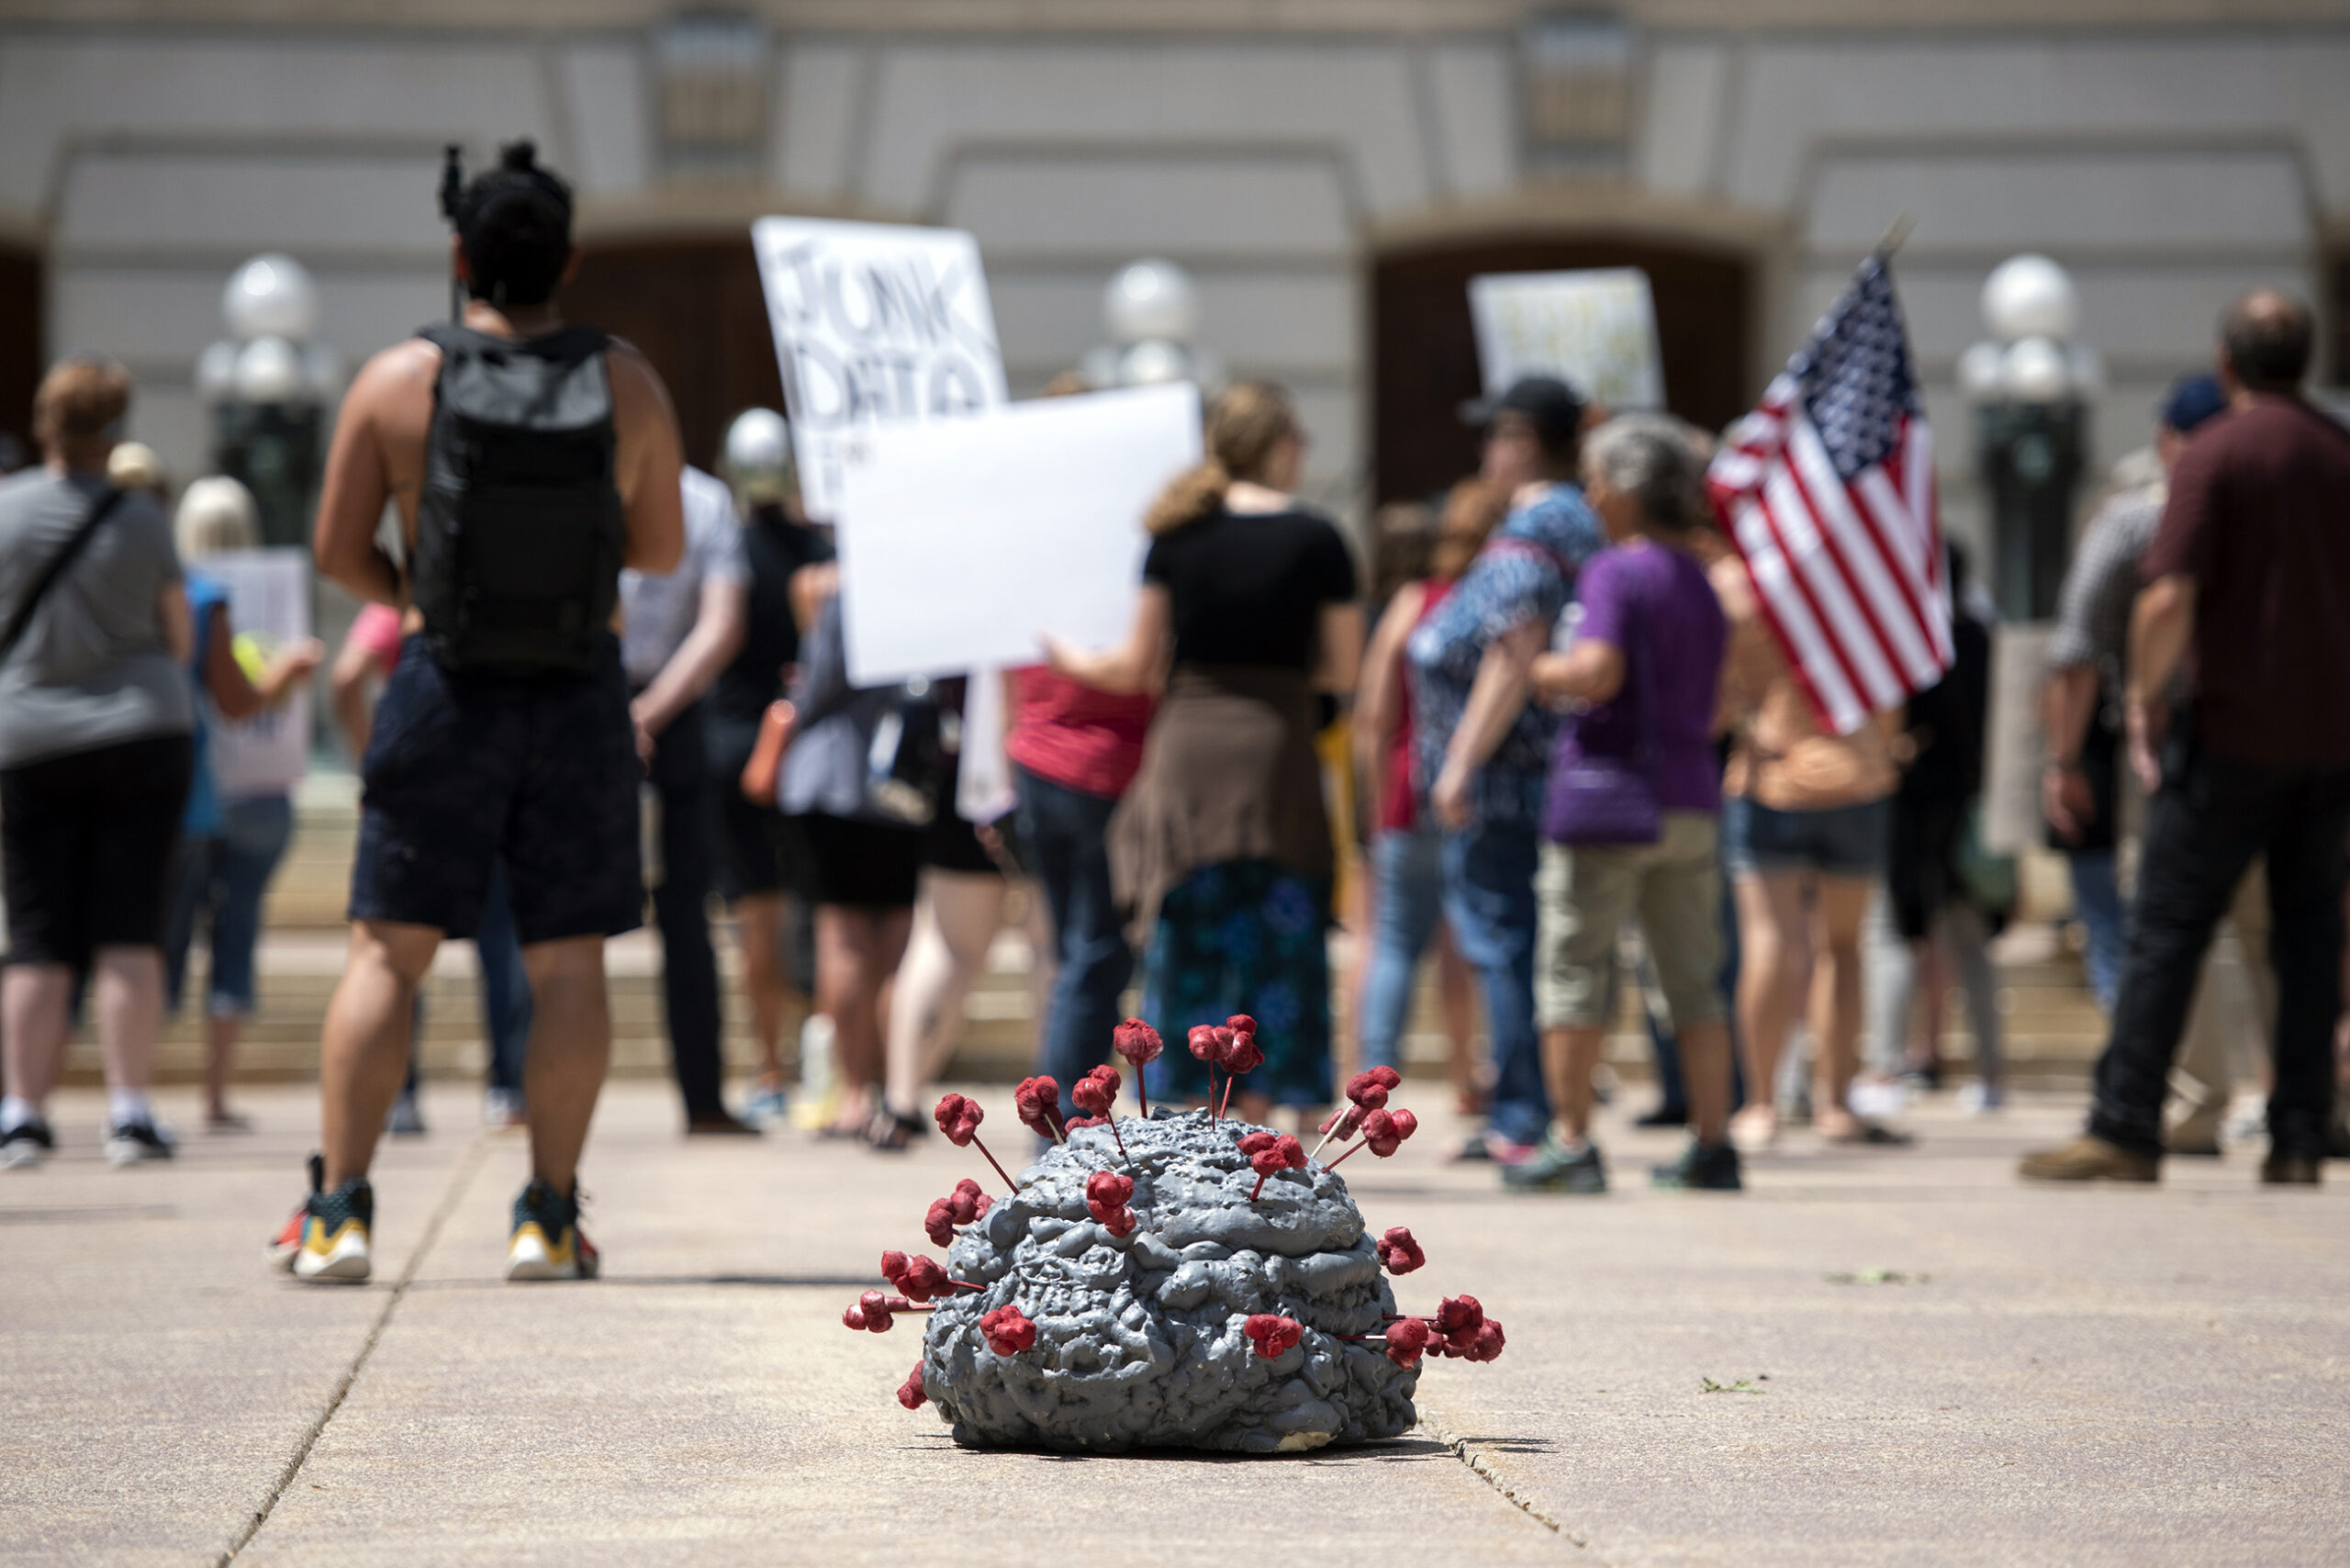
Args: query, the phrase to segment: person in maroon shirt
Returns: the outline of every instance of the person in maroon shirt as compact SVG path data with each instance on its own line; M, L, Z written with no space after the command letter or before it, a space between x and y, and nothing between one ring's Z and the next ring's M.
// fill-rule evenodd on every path
M2350 432L2299 395L2314 333L2306 306L2265 289L2240 299L2222 320L2220 367L2231 410L2198 431L2175 466L2162 524L2140 567L2142 588L2132 615L2126 709L2132 764L2152 793L2132 930L2109 1042L2098 1064L2089 1126L2074 1144L2026 1157L2021 1173L2039 1180L2158 1179L2165 1087L2212 932L2252 858L2266 855L2278 1004L2265 1182L2315 1184L2320 1179L2334 1094L2331 1040L2341 995L2346 834L2350 834ZM2169 713L2163 695L2186 660L2194 698L2184 712Z

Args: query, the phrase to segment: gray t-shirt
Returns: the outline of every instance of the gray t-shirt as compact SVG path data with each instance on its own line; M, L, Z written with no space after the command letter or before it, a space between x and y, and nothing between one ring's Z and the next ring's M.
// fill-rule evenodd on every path
M157 603L164 588L183 578L168 521L152 500L135 494L119 502L35 611L24 635L0 668L0 767L9 767L153 736L190 733L194 722L191 680L167 647ZM105 486L100 476L31 470L0 482L0 630L81 523Z
M746 584L750 572L730 489L717 477L688 465L682 472L681 489L686 541L678 569L662 577L624 569L620 583L624 622L621 658L632 685L642 687L655 678L686 640L697 619L703 585L712 580Z

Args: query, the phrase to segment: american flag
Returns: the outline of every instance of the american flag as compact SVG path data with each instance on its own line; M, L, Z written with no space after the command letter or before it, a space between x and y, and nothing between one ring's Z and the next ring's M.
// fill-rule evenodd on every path
M1954 659L1930 436L1884 252L1870 255L1754 410L1736 426L1708 472L1708 490L1752 577L1764 616L1823 722L1841 734L1939 681Z

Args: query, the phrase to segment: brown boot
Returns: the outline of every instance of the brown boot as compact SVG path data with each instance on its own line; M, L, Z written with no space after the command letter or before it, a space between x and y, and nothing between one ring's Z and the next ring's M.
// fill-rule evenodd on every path
M2261 1182L2266 1184L2297 1184L2318 1185L2322 1179L2322 1162L2315 1159L2290 1156L2271 1152L2264 1160L2261 1170Z
M2159 1181L2159 1160L2127 1149L2086 1133L2066 1146L2029 1154L2020 1162L2019 1174L2029 1180L2057 1182L2083 1182L2099 1180L2150 1182Z

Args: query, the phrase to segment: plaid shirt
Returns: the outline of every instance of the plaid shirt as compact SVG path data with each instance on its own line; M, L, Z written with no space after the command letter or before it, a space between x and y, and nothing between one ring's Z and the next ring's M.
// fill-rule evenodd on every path
M2121 690L2126 663L2129 628L2137 591L2139 563L2156 534L2166 498L2166 487L2159 481L2115 495L2098 510L2085 532L2062 584L2056 624L2046 651L2046 664L2051 672L2091 665L2098 670L2101 689L2109 700Z

